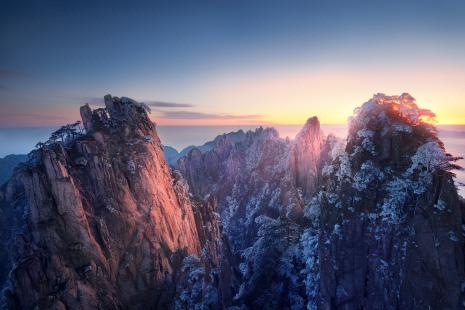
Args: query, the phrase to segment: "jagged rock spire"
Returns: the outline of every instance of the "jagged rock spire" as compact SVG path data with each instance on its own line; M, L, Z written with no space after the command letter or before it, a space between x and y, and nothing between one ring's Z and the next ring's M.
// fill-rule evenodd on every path
M317 117L310 117L307 121L294 140L290 152L290 168L295 180L297 187L301 188L304 195L308 197L312 195L316 191L318 184L318 173L320 162L322 143L322 135L319 121Z
M2 201L4 209L24 207L24 216L18 226L12 228L14 246L13 267L10 273L10 285L5 292L8 309L166 309L172 301L169 297L174 284L169 282L176 267L176 257L191 254L200 255L205 240L200 240L196 227L204 227L196 219L185 182L178 177L173 179L170 169L164 160L163 151L155 130L143 106L133 100L105 96L106 108L92 111L87 104L80 109L87 134L77 138L65 147L59 142L37 151L40 155L37 160L16 171L10 184L16 193L7 197L24 197L22 206L14 206L15 200Z
M464 242L462 231L463 206L460 201L450 172L452 157L446 154L433 126L426 121L434 115L431 111L419 108L411 95L389 96L377 94L355 111L354 116L351 120L346 147L339 152L332 164L325 167L324 189L317 195L317 203L321 208L319 244L320 284L319 306L324 309L459 309L463 307L463 293L461 289L465 277L464 264Z
M81 106L80 111L80 113L83 125L87 133L91 131L92 131L93 120L92 119L93 113L92 115L92 110L89 105L89 104L86 103L84 106Z

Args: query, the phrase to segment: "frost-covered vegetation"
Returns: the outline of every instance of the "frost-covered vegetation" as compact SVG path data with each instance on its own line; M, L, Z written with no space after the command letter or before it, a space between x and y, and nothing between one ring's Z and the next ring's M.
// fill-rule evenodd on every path
M433 127L434 113L418 107L411 95L389 96L378 94L354 111L354 116L350 119L349 134L345 141L328 138L322 140L322 158L319 163L318 188L309 196L303 195L303 189L294 185L288 162L294 159L287 155L295 141L278 140L274 131L264 130L248 134L248 138L233 147L232 157L243 158L243 162L229 161L228 171L234 176L225 196L221 216L225 232L234 249L240 256L240 277L233 303L238 309L307 309L336 308L332 302L349 303L359 297L352 287L344 281L344 273L362 273L362 264L371 274L364 276L371 281L378 281L377 285L389 287L389 291L382 292L393 302L400 299L401 284L406 274L406 265L412 248L418 248L411 219L424 211L434 215L443 215L450 211L449 201L440 194L431 194L438 188L441 177L450 178L457 159L446 152ZM438 248L445 239L455 243L460 241L461 233L451 230L440 240L436 235L434 247ZM219 151L213 147L212 153L218 157ZM309 171L296 171L299 175ZM345 255L353 260L345 261ZM363 253L352 254L360 249ZM366 291L376 288L364 287Z
M219 299L218 290L213 284L212 278L215 277L215 271L210 271L210 274L206 269L204 264L196 255L185 257L182 263L181 272L185 274L185 280L187 283L182 282L185 286L178 286L178 295L175 302L175 310L206 310L213 309L218 306Z
M36 144L36 148L41 149L39 148L57 143L67 144L73 141L78 137L82 135L84 131L80 121L76 121L76 122L62 126L51 134L50 138L45 142L40 142Z
M359 108L355 109L354 115L350 120L349 134L346 149L335 148L332 163L325 166L322 174L329 179L334 178L338 180L335 185L340 191L345 181L351 183L352 188L360 193L354 193L354 201L361 201L364 194L371 189L384 193L384 199L377 204L379 218L388 223L399 224L407 213L406 206L414 204L427 189L432 185L434 173L442 171L446 172L459 168L454 163L458 158L452 156L446 152L442 143L437 137L435 127L431 124L434 120L434 113L426 109L422 109L417 106L413 97L407 94L403 94L399 96L387 96L383 94L378 94ZM397 145L392 145L393 137L401 142Z

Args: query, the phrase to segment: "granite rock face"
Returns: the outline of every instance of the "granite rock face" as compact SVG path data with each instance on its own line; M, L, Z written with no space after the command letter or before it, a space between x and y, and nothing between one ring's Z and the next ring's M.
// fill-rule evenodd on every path
M320 125L317 117L313 117L308 119L302 130L297 135L292 144L289 157L290 157L289 169L294 176L295 180L294 181L296 186L301 189L304 196L309 197L313 195L317 189L319 182L319 173L321 162L320 158L322 154L323 144L322 134L320 131Z
M325 177L322 190L317 195L321 210L319 240L319 309L461 309L465 306L463 297L464 271L464 247L463 228L464 206L457 194L450 170L454 167L454 158L447 154L438 138L434 127L423 121L425 117L432 116L431 112L418 108L410 95L390 96L379 94L358 109L351 120L347 145L336 154L333 163L324 168Z
M196 222L197 215L190 200L185 181L173 175L165 161L160 141L143 105L129 99L105 96L106 108L93 111L87 105L80 109L86 133L68 142L45 145L33 152L31 161L18 170L8 185L3 203L2 212L10 214L23 210L23 221L8 230L15 238L10 245L12 266L5 294L5 299L9 309L166 309L172 302L175 287L172 276L178 266L174 258L179 252L184 255L198 254L207 241L205 229L198 231L202 224ZM207 244L211 252L216 255L214 245Z

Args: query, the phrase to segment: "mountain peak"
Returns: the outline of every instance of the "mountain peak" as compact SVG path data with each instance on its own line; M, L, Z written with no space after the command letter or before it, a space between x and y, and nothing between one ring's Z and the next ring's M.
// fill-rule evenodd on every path
M296 185L303 190L304 195L310 195L314 193L317 187L318 173L318 169L320 164L320 160L322 144L322 135L318 118L315 116L309 118L303 127L296 136L295 140L293 141L290 153L290 166L293 171L295 178Z
M355 110L350 122L347 145L334 162L323 169L323 173L326 177L322 191L316 196L321 212L321 225L320 240L326 241L319 245L321 263L320 278L335 279L321 282L322 308L338 308L339 304L351 308L379 308L395 299L399 308L414 308L418 300L432 308L456 308L460 294L460 285L463 278L463 265L454 256L446 253L456 253L463 260L461 238L461 205L449 170L455 167L452 163L455 159L447 154L433 127L427 120L435 115L431 111L418 107L413 97L406 93L397 96L378 94ZM415 268L420 265L429 272L417 272ZM348 260L358 262L356 267L345 264ZM358 244L354 248L347 244ZM416 283L426 283L422 287Z
M318 125L319 127L319 120L317 116L311 116L313 117L309 117L306 122L304 126L306 127L307 126L313 126Z
M302 128L298 133L296 136L296 140L299 140L304 138L310 135L319 134L320 134L320 123L318 117L314 116L309 118L308 118L306 122Z
M404 93L400 95L394 95L390 96L382 93L378 93L360 107L359 107L354 110L354 116L349 119L349 124L351 128L354 125L363 125L369 122L375 118L383 119L384 118L388 118L410 126L424 125L431 128L435 128L431 125L435 120L435 114L430 110L418 107L415 98L408 93Z
M81 117L85 128L88 133L95 129L110 129L114 130L120 128L129 128L134 129L138 128L144 131L152 131L154 126L147 113L150 113L150 108L145 103L137 101L127 97L114 97L109 94L104 96L105 108L100 108L92 110L88 104L86 104L80 108Z
M93 110L86 104L80 110L87 133L77 135L71 139L56 139L36 150L40 154L35 162L17 170L8 185L21 199L21 204L18 208L14 199L0 200L0 209L14 214L16 208L24 209L24 216L19 218L17 227L9 224L0 231L0 236L13 235L14 260L4 264L12 270L6 296L11 309L78 309L139 309L152 308L165 309L170 302L154 296L166 294L171 288L166 284L177 265L172 258L179 253L199 255L203 246L198 230L204 226L196 223L196 216L185 183L177 174L173 175L165 161L157 134L144 105L128 98L119 98L106 95L105 99L106 107ZM1 282L5 274L2 269Z

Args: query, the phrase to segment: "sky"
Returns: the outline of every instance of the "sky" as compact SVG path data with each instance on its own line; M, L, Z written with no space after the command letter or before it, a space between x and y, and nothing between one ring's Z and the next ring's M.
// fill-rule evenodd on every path
M87 102L94 106L101 105L104 94L129 97L148 103L152 108L151 118L161 125L213 125L302 124L310 116L317 115L322 123L344 124L355 108L379 92L391 95L407 92L416 98L419 106L434 110L439 124L465 124L465 1L407 1L310 1L238 1L46 1L0 0L0 127L30 127L55 126L79 119L79 106Z

